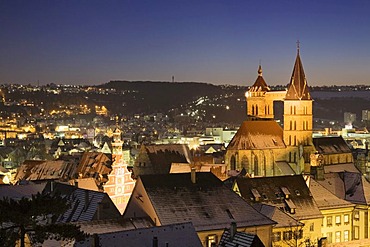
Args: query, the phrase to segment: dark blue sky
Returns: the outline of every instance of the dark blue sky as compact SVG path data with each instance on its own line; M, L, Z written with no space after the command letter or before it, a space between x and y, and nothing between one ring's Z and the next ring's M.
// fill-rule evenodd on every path
M301 56L309 85L370 84L370 1L342 0L327 1L323 0L296 1L290 0L253 1L245 0L194 0L143 1L139 0L114 1L110 0L37 0L0 0L0 83L36 83L38 79L41 84L51 83L72 84L100 84L112 80L157 80L170 81L173 74L177 81L199 81L217 84L229 84L250 85L256 80L258 63L261 59L265 79L269 85L288 84L296 54L296 42L298 38L301 43Z

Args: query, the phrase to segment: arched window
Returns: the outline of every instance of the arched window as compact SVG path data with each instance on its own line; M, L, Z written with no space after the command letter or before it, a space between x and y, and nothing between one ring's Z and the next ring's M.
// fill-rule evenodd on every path
M234 155L232 155L230 161L230 169L232 170L236 170L236 159Z
M292 130L292 121L290 121L290 130Z
M292 111L293 107L292 105L290 108L290 114L293 114L293 109Z
M294 114L296 114L296 106L294 106Z
M289 138L288 145L291 145L291 136L289 134Z
M258 164L258 160L257 156L254 156L254 175L257 176L259 175Z
M250 172L249 162L248 159L246 155L245 154L242 158L241 163L241 168L244 168L245 169L247 173L251 173Z
M294 130L296 130L296 121L294 121Z
M258 106L256 104L256 116L258 116Z

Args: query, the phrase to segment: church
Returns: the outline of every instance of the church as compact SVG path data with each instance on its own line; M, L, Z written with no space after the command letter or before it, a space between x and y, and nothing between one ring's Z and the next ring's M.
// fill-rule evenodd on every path
M246 93L247 114L247 118L242 124L228 146L225 157L225 161L229 170L236 170L240 171L244 169L249 176L273 176L299 174L310 174L310 155L315 152L312 136L313 119L312 110L313 101L310 94L301 59L298 45L296 58L291 78L286 91L271 91L262 74L262 69L260 64L258 71L258 76L255 82ZM283 128L274 119L274 102L283 101Z

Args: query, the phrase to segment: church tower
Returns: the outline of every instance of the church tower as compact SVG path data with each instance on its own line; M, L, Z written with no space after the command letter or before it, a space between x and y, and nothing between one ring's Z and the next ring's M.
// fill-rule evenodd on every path
M313 118L312 109L313 101L310 94L299 52L299 44L298 46L296 59L290 81L284 101L284 141L289 151L289 163L301 163L299 170L302 172L304 168L302 162L306 164L309 163L309 156L313 150L312 141L312 134ZM301 161L303 157L304 161Z
M270 89L264 79L262 75L262 68L259 64L258 72L258 76L255 82L252 86L246 93L247 113L248 119L270 118L269 119L273 118L273 101L266 101L266 93L270 91Z

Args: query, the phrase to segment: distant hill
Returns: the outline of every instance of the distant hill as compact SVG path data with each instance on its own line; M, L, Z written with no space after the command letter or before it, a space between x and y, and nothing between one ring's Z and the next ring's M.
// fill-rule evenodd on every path
M168 111L169 109L179 107L197 99L201 97L207 96L211 98L225 93L225 88L221 86L218 86L206 83L192 82L183 82L179 83L151 81L111 81L98 87L107 88L113 88L118 92L125 93L123 97L119 100L125 105L127 109L134 108L138 112L143 112L150 113L158 111Z

